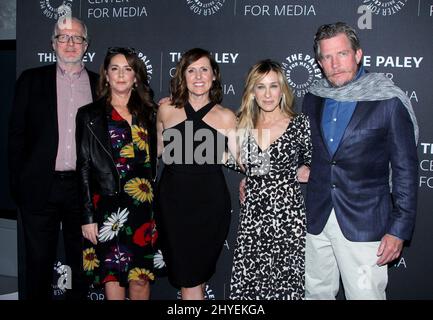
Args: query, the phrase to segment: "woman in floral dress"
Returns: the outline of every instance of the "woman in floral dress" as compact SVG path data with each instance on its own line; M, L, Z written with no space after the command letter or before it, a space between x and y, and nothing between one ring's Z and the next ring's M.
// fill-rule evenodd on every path
M148 85L144 64L131 48L109 48L102 67L98 87L100 100L79 109L76 120L77 158L77 167L80 173L83 196L84 221L82 228L85 244L83 255L83 265L86 275L90 277L95 285L104 284L106 299L125 299L127 287L130 299L148 299L150 294L149 282L153 281L155 277L154 261L156 250L157 233L153 215L154 181L156 174L156 163L155 104L153 100L153 93ZM156 266L161 267L161 258Z

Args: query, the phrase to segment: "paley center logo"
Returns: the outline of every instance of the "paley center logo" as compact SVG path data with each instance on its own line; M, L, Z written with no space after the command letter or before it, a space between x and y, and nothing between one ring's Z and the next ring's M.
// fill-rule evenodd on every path
M82 10L84 14L87 13L87 18L94 19L115 19L147 17L148 15L147 7L143 4L147 1L139 0L87 0L88 7Z
M388 16L393 15L397 13L402 10L405 5L407 4L407 0L386 0L388 1L380 0L362 0L362 4L366 6L373 13L377 15Z
M71 12L71 9L73 0L40 0L39 2L42 12L46 17L51 18L56 20L60 17L62 17L66 15Z
M308 16L312 15L316 16L316 7L312 4L286 4L282 3L274 4L266 4L262 3L258 4L255 3L251 4L245 4L243 8L243 15L246 16Z
M421 142L418 144L418 148L421 149L421 155L419 161L419 186L424 188L433 189L433 143L429 142Z
M138 51L137 54L138 58L140 58L143 62L145 66L147 74L148 80L150 82L152 78L153 74L153 67L149 58L146 54L140 51Z
M294 95L298 97L303 97L307 93L308 89L311 85L315 83L322 78L322 73L319 67L316 62L314 57L307 54L300 53L296 53L288 56L281 64L290 87L294 90Z
M105 300L105 296L104 291L102 288L98 287L96 287L92 284L91 284L88 289L87 298L88 300L95 301L103 301Z
M227 0L201 0L203 1L197 0L186 0L186 3L190 10L195 14L203 16L208 16L212 15L216 13L222 8L226 1Z

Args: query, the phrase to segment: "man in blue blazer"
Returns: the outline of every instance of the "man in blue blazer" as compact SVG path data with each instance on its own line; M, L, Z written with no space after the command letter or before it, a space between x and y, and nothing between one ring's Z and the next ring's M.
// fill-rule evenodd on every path
M19 208L24 236L25 254L25 284L20 276L20 299L51 299L53 292L52 284L54 263L56 258L59 230L61 225L63 230L66 264L71 267L72 274L67 275L72 290L67 290L66 298L81 299L86 297L87 290L81 278L82 264L81 209L80 205L78 177L75 173L75 115L80 106L90 103L95 97L95 89L98 75L85 69L82 59L88 45L87 29L83 22L74 18L66 18L56 23L52 37L52 47L56 54L57 64L25 70L17 80L14 103L9 122L8 150L11 191Z
M334 299L339 289L339 280L341 275L347 299L384 299L388 279L387 264L399 256L405 240L410 240L414 227L417 203L417 169L418 163L416 145L418 129L412 107L406 95L382 74L367 73L362 66L362 51L355 30L343 22L320 26L316 34L314 47L316 58L326 77L310 89L303 102L303 112L310 117L313 151L306 199L307 217L306 272L306 299Z

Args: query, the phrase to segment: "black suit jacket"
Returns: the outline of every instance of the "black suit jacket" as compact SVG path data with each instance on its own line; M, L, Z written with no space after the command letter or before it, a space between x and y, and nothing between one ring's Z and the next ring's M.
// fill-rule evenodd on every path
M398 98L379 101L359 101L334 156L329 154L324 138L321 122L325 99L308 93L304 98L302 111L310 117L313 152L306 200L307 218L307 232L317 235L321 233L333 207L343 235L351 241L380 241L384 234L390 234L405 240L410 240L414 228L417 204L417 180L418 162L413 125L407 110ZM390 164L392 169L392 194L389 185L389 170Z
M36 208L43 208L48 198L55 170L55 163L57 154L58 144L57 95L56 82L56 64L30 69L23 72L16 82L14 102L9 121L8 146L8 156L11 193L19 207ZM95 91L98 75L87 70L89 77L93 99L95 99Z

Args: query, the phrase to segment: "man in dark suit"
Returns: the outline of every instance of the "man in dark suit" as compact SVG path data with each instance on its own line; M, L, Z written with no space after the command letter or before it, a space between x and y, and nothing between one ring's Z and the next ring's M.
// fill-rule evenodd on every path
M412 107L406 95L382 74L367 73L362 66L362 53L357 36L353 28L342 22L320 26L315 37L315 54L326 78L318 82L303 99L303 112L310 117L313 151L306 201L307 216L306 273L306 299L334 299L339 289L339 280L341 275L347 299L386 299L385 291L387 284L387 264L400 256L404 240L410 240L414 227L417 202L417 161L416 143L418 129Z
M64 241L66 264L72 268L71 290L67 290L66 298L78 299L85 298L86 290L82 280L82 257L81 218L78 183L78 178L75 172L75 116L78 108L89 103L94 99L97 74L85 69L82 60L88 46L87 28L84 23L75 18L65 18L56 23L52 37L52 46L56 54L57 64L27 70L23 72L17 81L13 108L10 116L8 149L11 190L20 212L25 244L25 295L21 298L34 299L51 299L53 291L52 287L53 269L57 250L59 230L62 225Z

